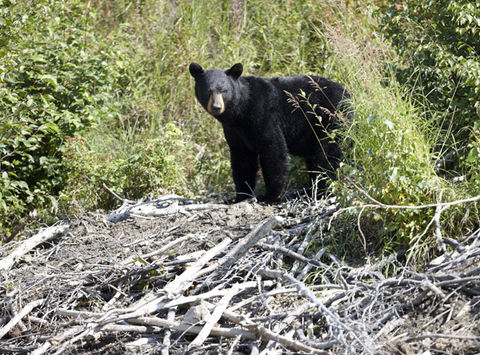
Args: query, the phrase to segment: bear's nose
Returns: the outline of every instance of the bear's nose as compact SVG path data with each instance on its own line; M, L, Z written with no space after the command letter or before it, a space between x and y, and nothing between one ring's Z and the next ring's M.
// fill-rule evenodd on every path
M217 114L221 113L222 107L220 104L215 104L215 102L212 106L212 112L213 114Z

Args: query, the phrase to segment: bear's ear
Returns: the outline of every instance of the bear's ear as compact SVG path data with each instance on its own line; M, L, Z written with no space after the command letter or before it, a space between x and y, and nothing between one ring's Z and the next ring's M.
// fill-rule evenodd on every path
M240 63L234 64L231 68L226 71L226 74L230 76L234 79L238 79L241 75L243 71L243 65Z
M190 75L191 73L192 77L196 78L196 77L204 72L203 68L198 64L194 62L192 62L189 67Z

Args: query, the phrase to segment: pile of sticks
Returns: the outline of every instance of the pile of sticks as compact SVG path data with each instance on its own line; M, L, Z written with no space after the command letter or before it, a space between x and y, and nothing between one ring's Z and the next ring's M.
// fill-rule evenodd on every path
M350 267L322 247L312 255L309 247L314 242L318 245L338 204L331 200L306 206L302 203L279 210L277 215L266 217L245 235L236 235L227 231L206 250L200 250L210 232L190 233L174 237L163 234L162 244L135 258L112 254L109 258L90 262L86 253L64 261L72 272L62 272L62 264L54 264L54 256L73 228L67 223L47 229L21 243L14 250L0 249L5 256L0 260L2 275L0 310L0 352L30 352L34 354L76 352L112 351L154 353L231 353L269 354L275 352L325 354L344 352L353 354L414 353L439 349L447 352L459 346L466 351L480 348L479 320L480 298L480 230L459 240L454 248L446 248L442 255L420 272L398 262L395 255L377 262L369 262L360 267ZM173 197L164 200L127 206L87 227L99 239L102 224L115 223L143 216L161 216L175 214L189 216L227 207L219 204L195 204ZM46 242L51 242L36 260L20 263L20 257ZM385 268L396 267L392 277L386 277ZM27 273L33 263L43 264L41 268L33 267L34 273ZM415 318L422 324L413 324Z

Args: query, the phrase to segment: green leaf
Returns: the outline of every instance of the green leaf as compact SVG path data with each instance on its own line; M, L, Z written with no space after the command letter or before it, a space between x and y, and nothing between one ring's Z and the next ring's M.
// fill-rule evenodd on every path
M45 126L53 133L61 134L61 131L57 124L56 124L52 122L47 122L43 125Z
M44 58L36 56L34 57L30 57L29 59L35 62L42 63L46 64L47 62Z
M45 82L49 83L54 86L55 90L56 89L58 85L57 82L57 78L55 76L51 75L44 75L40 77L41 80Z
M140 257L134 257L133 260L138 262L146 266L147 264L148 266L148 264L145 260Z
M471 164L478 162L480 159L480 147L475 147L471 149L468 154L466 160L469 163L473 163Z
M24 181L18 181L17 180L16 185L26 190L28 190L28 188L29 188L27 183Z

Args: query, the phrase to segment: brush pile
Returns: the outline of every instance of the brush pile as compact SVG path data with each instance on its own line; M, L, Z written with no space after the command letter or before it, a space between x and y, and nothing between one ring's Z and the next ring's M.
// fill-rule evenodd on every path
M355 353L366 354L472 353L480 350L480 230L444 245L444 253L420 271L415 270L397 255L378 261L366 261L352 267L322 246L330 238L329 225L338 208L334 200L308 201L296 199L277 206L265 206L251 201L233 205L203 203L174 196L167 196L158 200L133 204L127 202L111 215L88 214L43 231L21 242L8 244L0 248L0 352L43 354L79 353L210 354L308 353L319 354ZM395 268L395 272L386 272L388 267Z

